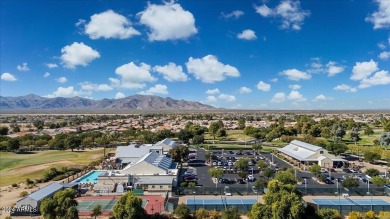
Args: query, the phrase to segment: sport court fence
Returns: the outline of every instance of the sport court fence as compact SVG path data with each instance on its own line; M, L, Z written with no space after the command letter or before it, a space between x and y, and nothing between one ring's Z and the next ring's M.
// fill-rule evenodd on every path
M208 210L212 210L221 211L225 210L228 208L233 207L237 208L237 210L242 212L246 212L250 211L254 203L258 202L257 201L256 199L252 199L228 198L221 196L222 197L217 197L213 199L203 199L187 198L186 204L192 213L201 208Z
M348 215L350 211L366 212L371 210L375 212L375 213L379 213L381 211L390 211L390 206L388 202L378 199L357 199L353 200L347 197L342 197L339 199L313 199L313 200L319 208L334 209L338 210L341 214Z
M369 191L369 195L376 196L387 196L389 193L388 189L376 187L378 188L352 188L346 189L348 188L341 187L337 189L336 187L306 187L308 188L302 187L297 187L297 188L303 195L318 196L325 196L341 194L347 194L350 196L367 196Z
M213 187L196 187L188 188L178 187L173 189L173 193L176 195L194 195L194 193L197 195L224 195L225 190L224 189L225 185L222 185L217 188ZM259 189L257 194L256 191L252 189L250 184L250 187L246 188L239 188L229 187L229 190L232 195L238 195L242 196L247 195L262 195L264 190L263 188Z

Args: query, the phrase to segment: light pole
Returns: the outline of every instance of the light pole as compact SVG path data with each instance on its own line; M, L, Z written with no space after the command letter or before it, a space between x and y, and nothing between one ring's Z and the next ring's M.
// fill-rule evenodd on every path
M305 185L305 193L307 196L307 179L306 178L304 179Z
M366 192L368 193L366 194L371 196L371 212L373 209L372 196L373 195L369 192Z
M196 210L196 204L195 199L196 191L193 191L194 199L193 198L194 202L194 213Z
M389 167L386 166L384 167L385 171L385 179L387 176L387 168Z
M371 180L367 179L367 189L368 189L367 193L370 193L369 189L369 185L370 181Z

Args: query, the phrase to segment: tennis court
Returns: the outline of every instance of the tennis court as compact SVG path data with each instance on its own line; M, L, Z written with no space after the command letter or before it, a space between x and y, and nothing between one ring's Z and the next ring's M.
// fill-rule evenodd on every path
M328 208L335 209L339 210L342 214L347 214L351 211L356 211L365 212L371 210L372 210L378 213L380 211L389 211L390 209L390 203L384 200L380 199L353 199L346 197L341 197L338 199L313 199L313 201L318 207L319 208Z
M258 201L255 199L251 199L231 198L222 197L218 198L212 199L188 198L186 200L186 204L189 208L191 211L195 211L200 208L203 208L209 210L215 209L218 211L225 210L226 208L233 207L237 208L240 211L247 211L251 210L253 204L254 204Z

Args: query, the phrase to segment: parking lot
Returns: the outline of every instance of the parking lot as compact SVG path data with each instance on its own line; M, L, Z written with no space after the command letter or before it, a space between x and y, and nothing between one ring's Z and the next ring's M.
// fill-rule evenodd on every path
M216 187L215 182L208 173L209 168L220 168L224 170L224 174L221 181L216 185L219 187L229 186L229 188L234 188L251 189L254 182L262 176L262 173L258 173L256 165L257 160L262 159L271 168L276 170L283 168L293 168L290 164L269 153L264 153L262 152L259 154L252 150L210 150L218 158L206 163L205 156L206 151L203 149L197 149L195 158L188 163L191 170L196 176L194 177L197 182L198 186L209 187ZM303 172L297 171L296 176L300 188L306 187L331 188L341 187L341 182L337 183L337 179L341 180L345 175L362 176L366 175L363 173L330 172L330 175L334 180L328 184L320 183L312 179L313 174L307 171ZM241 177L233 171L235 162L241 158L253 159L252 165L249 165L248 171L248 175L253 175L254 179L252 180L245 180L240 182ZM368 188L367 181L365 182L361 180L359 188ZM375 186L370 183L369 188L375 188ZM323 174L329 174L328 172Z

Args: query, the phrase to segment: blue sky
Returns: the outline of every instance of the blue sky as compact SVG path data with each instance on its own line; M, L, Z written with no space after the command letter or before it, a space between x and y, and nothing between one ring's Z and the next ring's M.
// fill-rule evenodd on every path
M150 94L178 99L197 101L219 107L239 109L390 109L390 0L338 1L309 0L255 1L231 0L227 1L213 0L150 1L110 0L83 1L71 0L1 0L1 17L0 90L1 96L20 96L32 93L48 97L67 97L78 96L95 99L118 98L136 94Z

